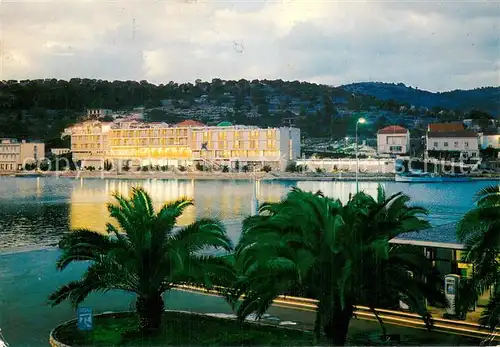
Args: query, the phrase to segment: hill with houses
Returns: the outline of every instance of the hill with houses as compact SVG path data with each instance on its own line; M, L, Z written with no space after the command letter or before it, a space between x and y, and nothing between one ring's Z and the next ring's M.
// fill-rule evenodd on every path
M255 125L264 127L290 125L300 127L305 138L342 138L353 133L357 119L362 116L369 121L360 130L360 137L373 137L377 129L392 124L405 126L417 135L431 122L469 118L471 112L487 112L486 116L495 115L500 101L499 88L484 88L468 91L455 91L444 93L433 93L419 90L399 84L375 83L360 83L336 87L306 82L274 80L223 80L216 78L211 81L197 80L193 83L169 83L156 85L145 81L112 81L74 78L68 81L52 79L13 81L1 81L0 86L0 119L5 126L0 128L0 137L11 137L44 140L49 146L62 146L60 135L64 127L86 118L88 109L110 109L116 118L139 114L145 121L160 121L174 124L190 118L211 125L225 120L235 124ZM108 115L103 120L110 120Z

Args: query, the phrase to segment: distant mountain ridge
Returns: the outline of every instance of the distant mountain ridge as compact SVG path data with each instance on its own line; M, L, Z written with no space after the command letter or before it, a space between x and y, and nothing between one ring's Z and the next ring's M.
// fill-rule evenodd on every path
M464 111L474 109L482 110L496 117L500 115L500 87L486 87L469 90L457 90L446 92L431 92L407 86L402 83L366 82L361 82L339 86L348 92L373 96L381 100L395 100L399 102L403 102L418 107L422 106L430 108L435 107L440 107Z

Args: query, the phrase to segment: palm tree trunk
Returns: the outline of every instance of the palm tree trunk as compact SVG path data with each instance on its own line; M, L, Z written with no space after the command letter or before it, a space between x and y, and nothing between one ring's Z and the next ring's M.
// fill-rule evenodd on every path
M136 312L138 317L139 323L139 327L141 331L153 331L159 328L160 326L164 311L164 303L161 295L157 295L153 296L138 296L136 304Z
M352 320L353 314L354 306L350 304L346 304L343 309L338 305L334 305L336 306L331 315L329 315L328 320L324 323L323 328L326 338L335 346L344 346L346 342L349 325L351 318Z
M315 339L315 343L319 345L320 344L321 334L321 328L322 322L321 318L322 314L318 308L317 312L316 313L315 323L314 330Z

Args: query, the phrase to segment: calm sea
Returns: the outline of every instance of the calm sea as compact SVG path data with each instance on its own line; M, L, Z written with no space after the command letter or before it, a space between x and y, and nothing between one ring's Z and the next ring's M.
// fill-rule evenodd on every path
M134 180L100 179L36 178L19 178L5 177L0 179L0 251L46 247L56 244L63 233L76 228L88 228L102 232L108 219L106 204L112 200L111 195L114 191L127 195L133 186L142 186L150 193L157 207L166 202L184 196L194 199L195 206L187 210L180 220L180 224L187 224L199 217L213 216L226 220L242 219L251 213L252 182L239 180ZM381 183L389 194L402 191L412 197L412 203L427 208L430 213L429 220L435 225L456 221L473 205L473 196L478 189L498 182L482 181L463 183L450 183L414 184L390 182ZM294 186L311 191L320 190L328 196L338 197L345 201L355 190L355 182L273 181L263 181L259 183L258 196L259 201L277 201ZM376 194L378 182L360 182L360 189L370 194Z

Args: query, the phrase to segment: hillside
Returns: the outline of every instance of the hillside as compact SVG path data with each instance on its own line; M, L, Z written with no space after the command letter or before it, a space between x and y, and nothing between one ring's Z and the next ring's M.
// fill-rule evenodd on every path
M359 130L361 136L373 136L377 129L388 124L399 124L420 131L425 124L437 120L453 120L464 115L460 112L451 111L457 100L477 108L490 102L491 96L498 88L464 92L450 92L448 97L411 89L400 85L380 84L359 84L340 87L334 87L305 82L274 80L225 80L217 79L180 84L173 82L157 85L144 81L111 81L74 78L68 81L53 79L13 81L0 81L0 122L5 125L0 128L0 137L11 137L43 140L50 146L62 146L60 135L65 127L85 118L86 109L99 108L109 109L125 115L139 106L147 121L159 121L174 123L187 119L195 119L208 124L216 124L221 121L229 121L234 124L255 125L264 127L290 125L299 127L305 137L345 138L354 132L357 119L362 115L369 122ZM407 107L411 104L405 100L416 100L420 103L437 106L431 109Z
M52 79L39 80L3 81L0 85L0 121L8 126L0 128L0 136L47 139L57 139L66 125L79 121L85 114L85 110L91 108L102 108L125 113L137 107L144 107L147 120L173 123L188 118L196 119L208 124L226 120L236 124L242 124L264 126L278 126L288 124L293 124L301 128L306 136L335 136L344 137L347 129L355 125L354 117L349 117L352 113L384 106L373 97L365 96L355 96L343 89L306 82L274 80L241 80L237 81L214 79L209 82L198 80L193 83L180 84L173 82L157 85L144 81L109 81L75 78L68 81ZM339 108L346 111L340 115ZM399 105L392 104L393 109Z
M402 83L396 84L377 82L362 82L340 86L344 89L357 94L361 94L373 96L381 100L395 100L402 103L406 103L418 107L426 107L430 108L437 107L465 111L476 109L487 112L495 116L500 115L500 87L487 87L470 90L459 90L437 93L421 90L406 86Z

